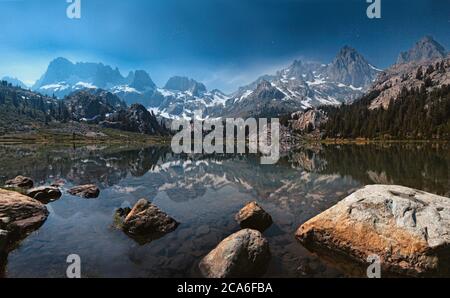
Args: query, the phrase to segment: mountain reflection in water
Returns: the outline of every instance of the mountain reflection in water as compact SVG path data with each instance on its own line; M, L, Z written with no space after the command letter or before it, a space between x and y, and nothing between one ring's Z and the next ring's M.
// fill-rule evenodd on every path
M403 185L450 197L450 151L447 144L396 144L392 145L367 145L313 146L284 156L277 165L260 165L258 156L209 155L179 156L172 154L170 148L157 146L144 148L122 146L110 147L93 146L81 147L0 146L0 184L20 174L32 177L37 185L44 185L63 180L63 198L48 205L50 216L42 228L31 235L15 250L9 254L6 277L64 277L67 265L65 261L69 254L79 254L82 260L82 273L84 277L198 277L197 263L226 236L240 229L233 215L249 201L256 200L274 218L274 225L264 233L270 243L272 258L267 277L300 277L343 276L357 274L307 252L294 238L295 231L300 224L330 207L363 185L378 183ZM118 207L130 207L141 198L147 198L182 224L175 231L142 247L113 227L113 214ZM96 183L101 189L100 198L92 200L86 200L69 196L65 191L73 185Z

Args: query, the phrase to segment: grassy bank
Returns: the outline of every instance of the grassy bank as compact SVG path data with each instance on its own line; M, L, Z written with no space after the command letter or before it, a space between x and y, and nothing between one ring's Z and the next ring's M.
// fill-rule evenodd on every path
M163 145L170 144L170 137L152 136L136 133L122 131L111 129L107 129L99 128L94 126L85 128L78 130L67 130L56 128L42 129L38 129L27 132L17 132L0 136L0 144L47 144L51 145L78 144L133 144Z
M399 140L391 139L324 139L320 140L310 141L315 142L323 144L335 145L346 144L367 145L372 144L398 144L405 143L403 144L422 143L428 143L432 144L441 143L449 143L449 140L429 140L397 139Z

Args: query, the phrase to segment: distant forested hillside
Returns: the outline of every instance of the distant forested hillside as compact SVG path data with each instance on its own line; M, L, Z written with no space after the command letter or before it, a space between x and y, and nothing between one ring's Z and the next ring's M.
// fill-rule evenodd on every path
M7 133L11 131L24 131L28 130L30 126L37 124L44 124L54 120L61 121L67 120L69 116L67 109L64 103L53 98L41 95L37 93L17 87L13 86L9 83L5 81L0 81L0 133Z
M144 106L137 104L131 106L130 108L115 95L109 92L99 89L92 90L84 89L72 93L61 100L15 86L5 81L0 81L0 135L34 131L38 128L48 128L52 123L65 127L69 127L71 123L79 123L95 125L99 128L107 128L150 135L167 135L168 131L164 124L160 123L154 114L149 112Z

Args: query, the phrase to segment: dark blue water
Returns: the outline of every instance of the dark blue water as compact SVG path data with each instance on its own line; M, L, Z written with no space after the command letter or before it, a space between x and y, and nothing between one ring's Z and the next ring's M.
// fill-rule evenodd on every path
M261 166L257 158L250 156L174 156L168 148L160 147L140 148L95 146L87 147L0 146L0 182L20 174L32 177L37 184L45 185L61 179L65 182L63 190L79 184L95 183L102 189L99 199L87 200L65 194L61 199L48 205L50 216L44 225L22 242L20 246L9 254L6 277L65 277L67 255L77 254L81 257L83 277L198 277L197 263L225 237L240 229L233 216L248 202L255 200L274 218L274 225L264 233L270 244L272 260L266 277L322 277L346 276L354 274L343 266L309 252L294 239L294 233L300 224L330 207L363 185L377 183L400 184L443 195L450 196L450 149L445 145L422 145L318 146L289 153L277 165ZM113 226L115 209L132 205L141 198L146 198L181 223L176 231L145 245L140 245Z

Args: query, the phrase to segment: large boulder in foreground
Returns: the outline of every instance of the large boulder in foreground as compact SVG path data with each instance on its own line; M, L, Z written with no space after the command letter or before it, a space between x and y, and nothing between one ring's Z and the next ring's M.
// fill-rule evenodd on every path
M150 202L145 199L140 199L131 210L123 209L119 209L115 214L120 218L124 218L119 227L126 233L137 241L143 244L159 238L173 231L178 227L179 223Z
M251 202L238 212L235 217L236 220L244 230L245 228L254 229L263 232L272 225L273 221L271 216L262 208L255 202Z
M8 241L16 241L27 236L27 234L39 228L44 223L48 216L48 212L45 206L40 202L29 197L16 192L0 189L0 230L5 230L8 234Z
M253 278L262 276L266 272L271 256L268 242L259 231L248 229L244 229L232 235L225 239L214 249L200 261L199 267L203 275L208 278Z
M68 189L68 193L74 196L76 196L89 199L90 198L96 198L99 196L100 192L99 188L95 185L91 184L87 185L83 185L74 187L69 190Z
M21 188L28 189L33 187L34 185L34 183L32 179L28 177L22 176L17 176L16 178L6 181L5 186L7 188Z
M450 199L402 186L373 185L367 186L351 195L333 207L305 223L297 230L296 237L305 245L317 246L341 252L363 263L367 261L369 256L376 255L380 257L383 269L391 272L410 275L434 274L445 273L449 270L450 246Z
M9 252L14 249L17 245L31 233L36 230L39 229L46 220L49 214L47 208L40 202L34 199L24 195L18 192L0 189L0 278L4 277L7 257Z

